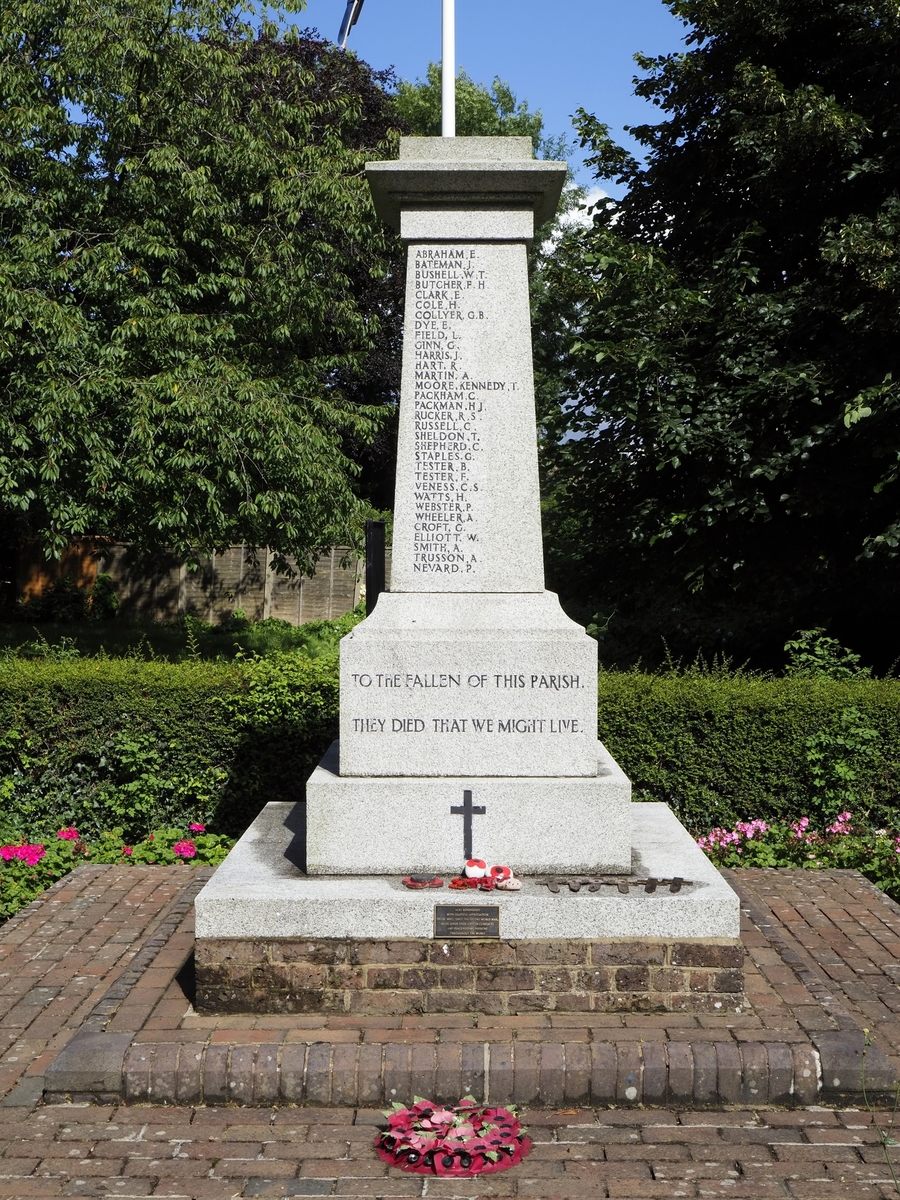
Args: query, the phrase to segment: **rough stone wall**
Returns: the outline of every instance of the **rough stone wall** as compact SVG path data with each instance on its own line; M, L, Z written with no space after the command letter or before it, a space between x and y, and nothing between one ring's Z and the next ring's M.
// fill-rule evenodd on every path
M467 1012L510 1014L544 1011L573 1012L663 1011L724 1012L743 1005L743 946L732 941L526 940L404 940L373 942L344 939L248 941L236 939L197 939L196 946L197 1007L201 1012L262 1013L344 1012L365 1015Z

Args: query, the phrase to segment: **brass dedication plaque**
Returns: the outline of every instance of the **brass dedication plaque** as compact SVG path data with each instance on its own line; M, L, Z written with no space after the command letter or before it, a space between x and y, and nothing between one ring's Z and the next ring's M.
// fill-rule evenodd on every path
M500 938L500 907L496 905L482 905L461 904L457 905L434 905L434 938Z

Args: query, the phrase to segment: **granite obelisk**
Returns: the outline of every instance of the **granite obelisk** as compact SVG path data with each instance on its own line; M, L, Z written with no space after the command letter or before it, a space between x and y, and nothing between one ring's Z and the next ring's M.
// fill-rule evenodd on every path
M596 740L596 643L563 613L556 596L544 587L526 248L538 227L555 212L566 171L565 163L535 161L528 138L406 138L398 161L368 164L376 211L397 229L409 249L391 587L370 616L341 642L341 742L308 784L307 868L312 875L459 869L463 845L450 811L469 790L484 811L475 824L474 850L529 873L548 869L626 871L632 866L629 783Z
M231 1011L480 1012L722 1009L740 1001L739 899L664 804L631 805L630 782L597 739L596 645L544 587L527 274L527 246L558 204L566 164L534 161L529 138L402 138L399 161L367 164L377 214L396 228L407 247L407 285L391 588L341 644L340 735L308 781L306 807L276 801L266 806L196 900L197 999L201 1009ZM522 890L484 893L442 887L471 855L514 868ZM452 112L452 81L445 70L445 117ZM509 972L485 964L515 962L539 965ZM445 938L463 938L463 951L453 954Z

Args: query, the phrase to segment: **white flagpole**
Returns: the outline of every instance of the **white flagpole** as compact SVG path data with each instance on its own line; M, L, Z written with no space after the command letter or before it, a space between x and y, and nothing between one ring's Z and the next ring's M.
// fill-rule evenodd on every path
M456 137L456 90L455 86L456 64L455 29L455 0L443 0L442 47L442 137Z

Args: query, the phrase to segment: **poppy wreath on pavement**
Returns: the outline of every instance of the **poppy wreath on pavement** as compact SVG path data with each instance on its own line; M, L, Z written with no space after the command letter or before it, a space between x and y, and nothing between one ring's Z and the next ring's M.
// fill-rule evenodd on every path
M390 1165L408 1172L441 1176L471 1176L503 1170L518 1164L530 1152L531 1142L514 1112L507 1108L480 1106L472 1097L466 1097L455 1106L444 1106L416 1097L413 1105L407 1108L396 1103L388 1114L388 1129L376 1136L375 1149L380 1158Z

